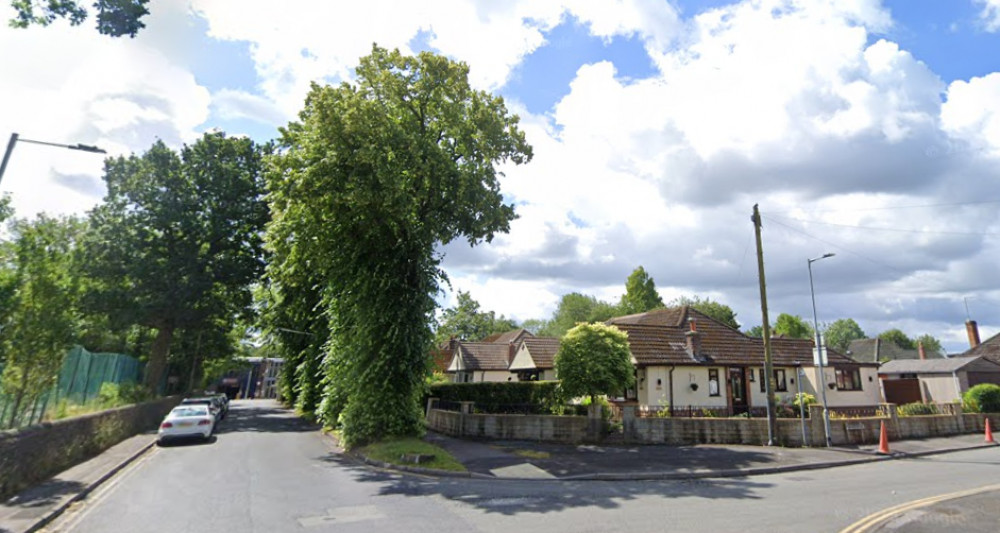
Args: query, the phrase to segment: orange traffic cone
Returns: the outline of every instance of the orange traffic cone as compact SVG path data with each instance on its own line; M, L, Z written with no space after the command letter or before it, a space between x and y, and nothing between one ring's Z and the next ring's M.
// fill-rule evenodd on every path
M883 454L887 455L891 453L889 448L887 431L884 420L882 421L880 431L880 439L879 448L877 452L879 454Z
M987 417L985 421L985 442L990 443L997 444L992 434L989 417Z

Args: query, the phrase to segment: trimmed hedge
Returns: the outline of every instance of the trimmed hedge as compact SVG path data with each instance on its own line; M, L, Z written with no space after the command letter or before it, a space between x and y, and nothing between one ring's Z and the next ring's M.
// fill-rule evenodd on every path
M469 401L474 402L477 411L491 413L523 412L544 413L560 413L565 403L560 393L558 382L480 382L476 383L443 383L430 386L428 395L444 402L456 402Z
M992 384L980 384L972 387L963 394L963 407L971 412L988 413L993 413L1000 412L1000 385Z

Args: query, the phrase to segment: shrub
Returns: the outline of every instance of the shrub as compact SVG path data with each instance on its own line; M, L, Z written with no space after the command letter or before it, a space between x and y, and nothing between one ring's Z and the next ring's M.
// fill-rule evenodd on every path
M905 404L897 407L897 412L899 416L909 416L932 415L937 414L937 409L932 405L919 402L915 402L913 403Z
M605 422L609 422L612 416L611 407L610 401L606 397L602 396L597 396L597 403L601 405L602 411L602 417ZM592 403L590 397L586 397L581 401L580 405L585 407L589 407Z
M558 382L480 382L478 383L450 383L434 384L429 387L429 396L438 398L445 402L471 401L479 411L493 413L516 411L523 412L526 408L538 413L553 413L560 410L565 402L559 391Z
M971 388L963 394L963 409L970 412L987 413L991 413L1000 412L1000 385L992 384L979 384Z

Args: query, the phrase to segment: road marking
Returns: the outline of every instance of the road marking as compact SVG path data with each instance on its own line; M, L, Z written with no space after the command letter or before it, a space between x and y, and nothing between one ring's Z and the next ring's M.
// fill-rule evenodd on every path
M872 514L843 529L840 533L862 533L868 531L873 527L881 524L902 513L941 502L993 491L1000 490L1000 484L929 497L897 505Z
M319 526L334 523L341 524L359 522L380 519L386 517L373 505L363 505L361 506L343 507L330 509L327 515L299 518L297 520L300 525L306 528Z

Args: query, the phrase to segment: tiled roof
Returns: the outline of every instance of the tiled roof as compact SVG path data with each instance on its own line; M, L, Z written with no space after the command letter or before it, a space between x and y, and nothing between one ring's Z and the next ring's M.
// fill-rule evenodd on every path
M980 356L964 356L944 359L910 360L893 360L882 365L879 369L879 374L910 374L933 373L952 373L975 363L983 363L997 367L995 371L1000 371L1000 364Z
M898 360L919 360L919 350L902 348L893 342L875 338L850 341L848 352L851 357L860 362L874 362ZM942 359L941 354L925 350L925 354L928 359Z
M554 358L560 346L560 339L552 337L527 337L521 342L527 349L537 369L550 369L554 367Z
M464 364L465 370L474 371L507 371L509 364L510 348L508 344L490 343L471 343L461 342L456 346Z
M532 333L522 328L523 329L519 329L501 333L496 333L488 336L479 342L490 343L502 343L507 344L513 342L517 342L523 338L533 337Z
M682 307L653 311L645 314L650 316L633 315L607 321L628 334L632 354L639 366L660 365L707 365L758 366L764 363L763 339L748 336L719 322L690 307ZM772 338L771 346L773 364L781 366L813 366L813 341L806 339ZM699 354L693 354L688 350L686 336L689 320L694 318L701 347ZM830 364L847 365L859 363L832 349L827 352Z
M961 355L965 356L983 356L995 362L1000 363L1000 334L997 334L984 341L977 346L968 350Z

